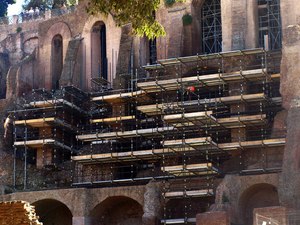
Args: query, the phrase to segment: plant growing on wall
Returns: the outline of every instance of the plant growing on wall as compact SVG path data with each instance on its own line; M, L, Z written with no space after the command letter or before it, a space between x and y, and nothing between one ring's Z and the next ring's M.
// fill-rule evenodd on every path
M19 33L23 30L22 29L21 27L17 27L16 32Z
M173 0L165 0L165 5L168 7L170 7L177 1Z
M173 6L176 2L183 2L186 0L166 0L164 1L166 6L169 7Z
M188 14L185 14L182 18L183 25L186 26L192 24L192 20L193 21L192 15L191 15L187 13Z

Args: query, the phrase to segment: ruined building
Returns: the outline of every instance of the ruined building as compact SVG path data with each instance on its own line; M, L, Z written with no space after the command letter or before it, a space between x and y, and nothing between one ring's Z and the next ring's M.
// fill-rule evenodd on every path
M155 16L166 29L167 35L153 40L132 35L130 24L118 27L111 15L87 15L84 2L73 8L48 11L31 18L17 17L0 19L0 113L1 117L0 140L0 201L27 201L34 205L36 213L44 225L94 225L98 224L125 225L187 224L208 225L231 225L300 224L300 183L298 143L300 135L299 125L300 71L300 6L296 0L187 0L172 4L168 1L163 1Z

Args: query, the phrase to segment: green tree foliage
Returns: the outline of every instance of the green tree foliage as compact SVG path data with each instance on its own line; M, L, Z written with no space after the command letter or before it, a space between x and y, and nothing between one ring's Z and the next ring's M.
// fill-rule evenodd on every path
M65 4L66 5L68 5L69 0L26 0L24 6L23 4L23 8L26 10L28 10L32 7L33 8L39 7L38 8L42 10L48 9L52 9L59 8Z
M132 24L133 32L139 36L142 36L146 35L149 39L153 39L156 37L163 36L165 35L165 31L162 25L155 19L154 12L159 8L160 4L160 0L90 0L89 4L87 8L89 13L96 14L100 12L106 15L111 14L114 18L118 25L121 25L130 23Z
M7 9L9 4L14 4L15 2L15 0L0 0L0 17L3 17L7 15Z

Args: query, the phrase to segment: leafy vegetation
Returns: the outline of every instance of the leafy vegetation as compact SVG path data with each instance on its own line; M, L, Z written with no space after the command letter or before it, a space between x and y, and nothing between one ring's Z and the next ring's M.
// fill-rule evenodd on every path
M22 27L17 27L16 32L19 33L22 31Z
M40 10L53 9L62 7L64 5L68 6L70 5L74 5L76 2L76 0L26 0L24 6L23 4L23 8L26 10L28 10L31 8L36 8L36 7L40 9Z
M3 17L7 15L7 9L9 4L14 4L15 2L15 0L0 0L0 17Z
M131 23L135 35L142 36L146 35L149 39L153 39L160 36L164 36L166 33L162 25L156 20L154 15L155 11L159 8L160 4L160 0L91 0L87 8L89 13L93 14L102 13L106 15L111 14L119 25ZM176 2L180 1L181 2L185 0L173 0Z

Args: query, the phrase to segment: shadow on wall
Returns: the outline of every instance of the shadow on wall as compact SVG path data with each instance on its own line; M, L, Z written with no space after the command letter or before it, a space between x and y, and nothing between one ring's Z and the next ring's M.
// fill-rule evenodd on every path
M119 196L117 197L110 197L105 200L94 208L90 214L92 221L91 225L96 225L100 224L105 225L120 225L118 224L127 225L138 225L142 224L143 209L141 205L133 199L127 197Z
M6 97L6 78L9 66L9 59L7 54L1 53L0 54L0 99L5 99Z

